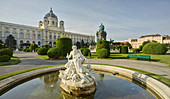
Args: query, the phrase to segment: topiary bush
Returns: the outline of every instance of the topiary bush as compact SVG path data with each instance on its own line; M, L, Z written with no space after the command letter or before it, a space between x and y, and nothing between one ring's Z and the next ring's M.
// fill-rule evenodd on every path
M27 49L26 52L30 52L30 49Z
M88 55L90 51L89 49L85 47L86 48L82 48L80 49L82 53L84 56L88 56Z
M26 52L27 50L27 48L25 48L24 47L23 52Z
M72 40L70 38L63 36L59 37L56 41L56 47L60 49L61 51L61 55L62 57L66 57L66 56L68 52L69 54L72 49Z
M159 43L151 42L153 43L149 43L144 46L142 52L145 54L153 54L164 55L168 50L165 45Z
M55 59L59 59L61 55L61 50L59 48L55 47L54 47L50 49L49 49L47 53L48 57L51 58Z
M5 55L7 55L11 57L13 56L13 51L12 50L8 48L3 48L5 49L0 49L0 56Z
M128 52L128 48L125 44L124 46L121 46L120 51L120 53L125 54L129 53Z
M38 48L38 45L34 43L30 45L30 52L34 51L35 53L35 49Z
M138 48L134 48L133 51L133 53L139 53L140 51L140 49Z
M140 51L142 51L143 47L143 45L140 45L139 48Z
M10 56L6 55L2 55L1 57L0 55L0 62L8 62L10 60Z
M36 47L35 52L37 52L39 48L37 48Z
M48 44L44 44L46 45L41 46L46 48L49 49L49 45Z
M38 55L47 55L48 48L42 47L43 48L39 48L37 52Z
M108 50L109 57L110 55L110 48L109 41L103 40L101 40L97 42L97 47L96 51L97 55L100 54L100 49L103 49L104 48Z
M100 49L99 48L97 56L100 58L108 58L110 55L110 51L108 49L104 48Z

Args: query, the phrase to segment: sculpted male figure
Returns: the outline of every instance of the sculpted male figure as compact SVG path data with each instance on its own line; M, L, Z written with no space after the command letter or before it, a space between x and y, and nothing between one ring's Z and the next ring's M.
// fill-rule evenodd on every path
M67 58L71 58L71 55L73 59L68 61L65 65L66 69L67 68L66 72L67 71L65 76L70 75L71 76L76 73L80 75L82 73L83 73L84 68L83 67L82 65L83 63L86 59L82 54L80 50L77 49L77 46L73 46L72 49L73 49L70 53L70 55L67 55Z

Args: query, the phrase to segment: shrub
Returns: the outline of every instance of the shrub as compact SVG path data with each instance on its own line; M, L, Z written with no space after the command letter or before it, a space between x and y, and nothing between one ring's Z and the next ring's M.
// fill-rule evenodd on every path
M97 55L100 54L99 50L104 48L108 50L109 51L107 51L109 55L108 58L110 55L110 46L108 41L104 40L101 40L97 42L97 47L96 51Z
M25 48L24 47L23 52L26 52L27 50L27 48Z
M98 54L97 54L99 58L106 58L110 56L110 51L108 49L104 48L98 50Z
M48 48L42 47L43 48L39 48L37 52L38 55L47 55Z
M10 56L6 55L2 55L1 57L0 55L0 62L8 62L10 60Z
M26 52L30 52L30 49L26 49Z
M140 51L140 49L138 48L134 48L133 51L133 53L139 53Z
M128 52L128 48L125 44L124 46L121 46L120 51L120 53L127 54Z
M46 48L49 49L49 45L48 44L44 44L46 45L41 46Z
M30 45L30 52L34 51L35 53L35 49L38 48L38 45L34 43Z
M56 47L60 49L61 51L61 55L62 57L66 57L67 53L71 53L70 52L72 49L72 40L70 38L63 36L61 37L59 37L56 41Z
M139 48L140 51L142 51L143 47L143 45L140 45Z
M4 44L0 43L0 49L6 48L6 46Z
M160 55L158 54L162 55L165 54L168 50L165 45L159 43L151 42L153 43L149 43L144 46L142 52L145 54L157 54Z
M37 48L36 47L35 52L37 52L39 48Z
M24 50L21 48L17 50L22 51Z
M55 47L54 47L50 49L49 49L47 53L48 57L51 58L56 59L60 58L61 54L61 50L59 48Z
M88 48L82 48L80 49L82 53L84 56L88 56L88 55L90 51Z
M13 55L13 51L12 50L8 48L3 48L5 49L0 49L0 56L5 55L7 55L12 57Z

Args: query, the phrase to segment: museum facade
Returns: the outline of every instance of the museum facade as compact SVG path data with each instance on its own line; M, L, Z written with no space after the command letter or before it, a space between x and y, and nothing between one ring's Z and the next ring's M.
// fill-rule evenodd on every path
M43 18L43 21L39 21L39 27L28 26L26 25L15 24L11 23L3 22L0 21L0 38L4 43L5 41L5 40L10 34L14 36L17 41L17 48L21 47L18 45L25 43L31 44L33 43L38 44L39 48L40 47L45 44L49 44L52 48L53 45L54 47L56 43L56 39L60 37L61 36L66 36L72 39L72 43L74 44L77 42L81 42L83 39L84 43L95 41L95 36L91 35L88 35L76 33L66 32L65 29L64 25L64 21L58 21L58 20L57 16L53 13L52 8L51 8L50 12L46 14Z

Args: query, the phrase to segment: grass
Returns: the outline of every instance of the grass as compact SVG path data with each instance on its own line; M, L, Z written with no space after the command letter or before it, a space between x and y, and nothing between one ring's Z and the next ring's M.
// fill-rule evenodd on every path
M67 58L54 59L49 59L48 55L38 55L36 56L46 60L67 60Z
M0 66L1 66L14 65L20 63L21 62L18 57L11 57L11 60L8 62L0 62Z
M164 63L168 66L170 67L170 54L168 53L164 55L150 55L151 57L151 61L154 61ZM127 59L128 54L113 53L112 53L111 53L109 58L104 58L107 59ZM91 56L91 59L97 59L97 54L96 53L92 53ZM128 53L131 54L135 54L144 55L146 54L138 53ZM86 58L90 58L89 56L86 56ZM136 60L138 59L133 58Z
M170 87L170 79L157 75L156 74L145 71L133 68L121 66L115 65L105 64L91 63L90 64L100 65L104 65L111 66L118 67L131 70L144 74L153 78L163 83L169 87Z
M29 69L25 70L23 70L11 73L3 75L0 76L0 80L10 77L16 75L20 74L31 71L41 69L53 67L57 66L61 66L62 64L58 65L56 65L46 66L34 68Z

